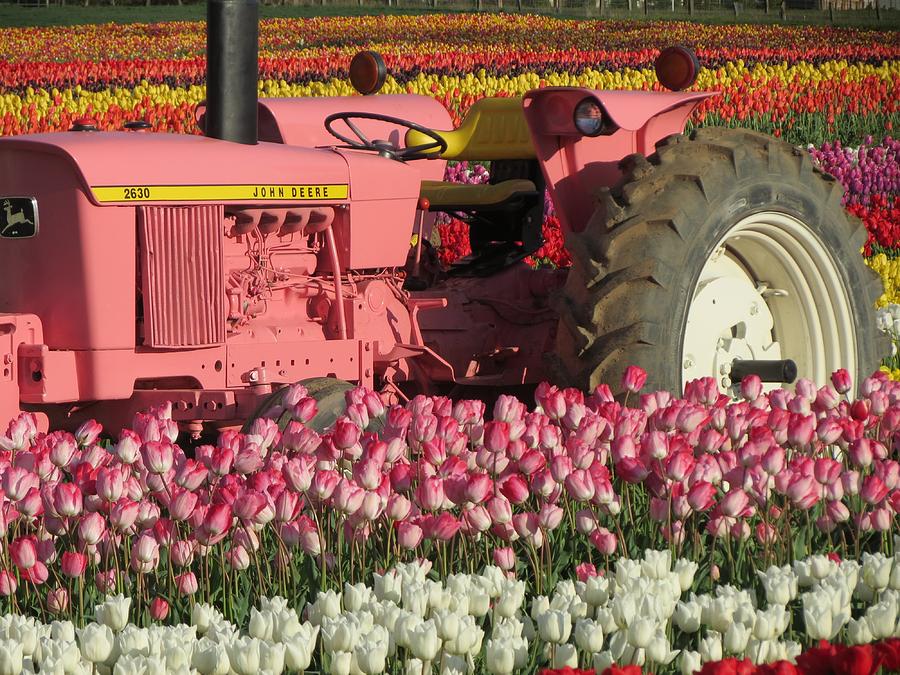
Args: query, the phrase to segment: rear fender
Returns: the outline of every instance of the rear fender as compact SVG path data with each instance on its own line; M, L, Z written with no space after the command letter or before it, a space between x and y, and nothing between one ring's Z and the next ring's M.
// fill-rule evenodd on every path
M619 165L622 158L632 153L651 154L657 142L669 135L682 132L689 116L701 102L716 93L697 92L602 91L576 87L550 87L531 91L524 96L524 112L546 182L564 231L582 231L594 211L598 188L616 185L622 174ZM574 109L584 98L591 98L600 104L608 129L595 138L581 135L574 125Z

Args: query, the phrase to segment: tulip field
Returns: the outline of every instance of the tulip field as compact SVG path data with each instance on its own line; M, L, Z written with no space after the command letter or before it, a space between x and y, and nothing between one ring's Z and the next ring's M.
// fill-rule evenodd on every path
M712 377L690 382L681 398L643 389L648 374L633 366L622 374L623 401L605 383L588 392L540 384L532 401L501 395L495 404L430 396L391 406L361 386L347 391L345 412L322 433L309 428L317 403L301 384L289 387L278 410L253 422L248 433L224 430L214 444L183 448L170 405L140 413L121 431L86 422L75 432L39 433L33 414L0 425L0 525L0 673L314 673L351 674L673 673L870 675L900 671L900 361L895 352L883 369L856 383L841 369L829 380L765 392L757 375L744 378L737 400L721 393ZM443 102L457 123L475 100L488 95L517 96L534 87L573 84L610 89L659 89L651 64L661 46L677 43L695 48L703 68L694 89L722 92L701 104L690 125L743 126L773 134L801 147L845 186L845 205L870 231L862 254L885 281L879 326L900 341L900 142L891 135L900 123L900 34L862 30L765 26L712 26L665 22L567 21L538 15L446 15L264 20L260 25L260 96L322 96L351 94L346 68L361 47L383 52L390 72L385 91L427 94ZM197 134L192 108L204 98L205 28L202 22L0 29L0 135L63 130L85 115L107 130L143 118L157 130ZM528 262L563 267L570 264L552 204L545 207L544 245ZM445 217L438 227L443 264L468 253L465 224ZM447 167L448 181L487 182L490 165L459 163Z

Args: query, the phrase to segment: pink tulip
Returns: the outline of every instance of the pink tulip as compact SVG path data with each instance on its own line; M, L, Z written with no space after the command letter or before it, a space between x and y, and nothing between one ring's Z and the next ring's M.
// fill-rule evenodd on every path
M195 547L195 542L187 540L180 540L172 543L170 547L169 554L171 560L174 565L180 567L187 567L191 565L193 560Z
M20 537L16 539L9 544L9 550L10 558L15 565L21 570L25 570L29 569L35 565L37 561L37 554L35 545L31 538Z
M885 532L891 529L893 517L891 510L885 507L875 508L871 513L871 523L873 531L881 532Z
M50 613L59 615L64 613L67 611L69 604L69 597L67 589L62 587L58 587L49 591L47 597L47 608Z
M104 500L111 503L116 502L122 495L124 491L124 477L121 471L116 468L100 467L97 472L96 485L96 493Z
M831 374L831 381L837 391L841 394L846 394L852 387L852 381L848 371L842 368Z
M880 504L887 496L889 489L882 480L876 475L872 474L867 476L863 479L860 491L860 495L864 501L872 505Z
M248 569L251 562L249 554L245 547L241 545L237 545L229 549L225 554L226 560L231 568L238 571Z
M565 480L565 486L568 493L572 498L578 501L589 501L594 495L595 488L593 480L590 474L586 471L582 469L576 469L569 474Z
M440 515L430 516L423 519L422 529L425 537L429 539L435 539L441 541L450 541L460 529L462 525L458 519L448 512L444 511Z
M858 399L853 402L850 407L850 414L853 419L862 422L868 421L870 404L866 399Z
M625 458L615 465L615 469L618 476L623 480L629 483L636 484L641 483L649 474L649 470L645 464L639 459L635 458Z
M527 482L520 475L514 474L510 474L505 477L497 480L497 486L502 494L513 504L522 504L530 497L530 493Z
M62 432L54 432L48 436L49 446L50 447L49 456L50 461L56 466L60 468L67 468L72 461L77 450L77 445L75 439L69 434Z
M86 569L88 560L86 555L82 553L70 551L65 551L61 557L61 570L63 575L70 578L78 578L82 576Z
M208 470L201 462L188 458L183 461L176 471L175 478L175 483L186 490L194 491L201 487L206 480L208 475Z
M82 511L83 506L82 493L78 486L72 483L61 483L56 486L53 495L53 507L60 516L65 517L77 517Z
M742 397L748 401L755 401L762 393L762 381L758 375L753 374L742 378L740 388Z
M37 561L31 568L20 570L23 578L36 586L41 585L47 581L49 577L49 570L43 562Z
M516 557L512 547L505 547L503 548L498 548L493 550L493 560L495 565L505 571L509 571L515 569Z
M210 506L205 515L203 526L209 533L215 536L227 532L231 526L233 514L231 508L226 504L215 504Z
M815 460L814 476L818 482L824 485L837 481L840 477L842 469L841 463L833 459L827 458L820 458Z
M538 517L540 525L544 530L549 531L555 530L561 523L564 516L564 509L554 504L544 503L541 507L538 513Z
M94 512L85 515L80 521L77 529L80 538L86 545L96 545L102 538L105 533L106 525L104 518L100 513Z
M150 614L152 619L156 621L164 621L168 616L170 607L168 602L164 599L160 597L155 597L150 605Z
M334 470L324 470L322 471L317 471L313 477L310 487L310 492L320 501L324 501L331 497L341 479L340 474Z
M722 499L718 505L723 515L730 517L744 516L750 507L750 498L744 490L737 488L732 488Z
M695 462L693 454L688 451L678 451L669 456L665 463L666 475L672 480L679 482L685 480L692 472L694 468Z
M850 496L854 496L859 494L860 488L861 477L858 471L851 470L843 472L841 476L841 480L845 493Z
M416 490L416 499L419 505L423 510L430 511L436 511L442 507L445 499L444 480L436 476L432 476L424 479L419 485Z
M397 532L398 536L397 540L400 546L408 550L413 550L417 548L423 539L423 531L419 526L409 521L401 521L397 523Z
M15 576L7 570L0 570L0 596L8 597L14 595L16 592L18 587L18 583Z
M812 441L815 434L815 417L811 415L800 415L791 413L789 418L787 429L787 441L793 446L799 448L806 448Z
M189 596L197 592L198 588L198 582L194 572L187 572L175 577L176 588L181 595Z
M630 365L624 371L620 384L622 388L628 392L635 394L641 390L645 384L647 379L647 372L638 366Z
M39 477L35 474L22 467L17 466L13 466L6 469L0 482L7 497L12 501L16 502L23 498L33 488L38 488L40 484Z
M189 518L196 508L198 501L198 495L185 489L179 489L173 496L169 504L169 512L172 518L176 521L184 521Z
M96 573L94 581L99 592L106 594L111 594L115 592L117 585L118 575L115 569L111 569L104 571L99 571Z
M487 509L482 505L477 505L463 510L462 515L463 524L467 532L471 534L487 531L491 527L492 523L491 517Z
M172 445L169 441L150 441L145 443L141 447L141 454L144 465L149 473L160 475L167 473L172 468L174 460L174 449Z
M589 538L591 542L600 553L607 556L615 554L617 546L617 540L615 535L604 528L599 527L591 534Z
M305 456L295 457L287 461L282 467L281 471L287 485L292 490L300 494L304 494L310 488L315 470L315 462L311 457L304 455Z
M510 523L512 519L512 508L508 499L503 494L498 494L488 500L486 507L493 523L500 524Z
M74 435L79 446L84 447L88 446L94 443L102 432L102 426L94 420L88 420L79 426Z
M157 566L159 562L159 545L154 537L150 534L144 533L136 540L132 547L131 554L131 567L135 572L148 573L154 570Z
M124 532L130 528L136 521L140 511L140 505L137 503L126 498L122 498L111 508L109 517L111 526L118 532Z
M208 469L214 474L219 477L223 477L229 474L232 468L235 458L234 451L228 448L215 448L208 460Z
M850 517L850 513L848 508L842 501L829 501L826 505L826 512L832 520L838 523L847 521Z

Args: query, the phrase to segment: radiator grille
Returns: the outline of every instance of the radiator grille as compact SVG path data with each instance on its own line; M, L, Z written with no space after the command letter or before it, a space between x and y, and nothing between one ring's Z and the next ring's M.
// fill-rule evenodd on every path
M144 314L144 344L153 347L185 347L222 344L225 338L225 313L223 259L223 207L217 204L189 207L140 207L138 217Z

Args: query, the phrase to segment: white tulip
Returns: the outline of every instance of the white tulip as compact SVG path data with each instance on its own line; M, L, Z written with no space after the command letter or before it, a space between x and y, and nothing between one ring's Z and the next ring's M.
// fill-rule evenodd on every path
M525 583L522 581L505 579L501 588L501 592L495 607L496 614L501 617L513 617L525 601Z
M140 655L147 656L150 652L148 633L146 629L141 629L133 625L127 625L121 632L116 635L116 640L118 644L118 650L123 656L132 655Z
M594 654L592 658L591 665L597 673L602 673L607 668L614 664L615 661L610 651L604 651L597 654Z
M259 646L259 659L260 669L266 672L274 675L278 675L284 670L285 662L285 654L286 650L285 645L261 640Z
M439 675L467 675L469 671L469 666L466 657L459 655L444 654L440 661L440 666Z
M410 631L409 640L410 644L410 648L414 656L424 661L432 661L441 649L441 642L438 637L436 625L432 619L421 623Z
M206 637L201 637L195 646L192 655L191 666L203 675L226 675L230 668L230 663L225 645L220 643L215 642Z
M21 643L7 639L0 639L0 675L19 675L23 669L23 649Z
M710 603L708 609L708 619L706 622L708 626L717 632L724 633L734 621L734 613L737 607L736 603L733 598L725 596L714 598Z
M128 623L131 598L126 598L124 595L120 594L115 596L107 596L104 602L99 605L95 606L95 615L98 622L106 625L116 632L121 631Z
M644 559L640 561L640 569L644 576L653 579L661 579L665 578L671 568L671 551L667 549L662 551L656 551L648 549L644 553Z
M718 632L710 631L705 637L701 639L699 646L699 652L701 655L703 662L714 661L720 661L723 657L723 652L721 636Z
M325 618L333 619L340 615L341 611L341 594L331 590L320 592L313 603L309 607L309 611L308 618L313 625L321 625Z
M212 622L214 614L213 608L207 604L194 603L191 612L191 622L197 629L198 633L202 635L207 632Z
M9 618L9 623L6 637L17 641L22 645L23 658L33 656L39 645L38 624L37 620L32 617L26 617L14 615Z
M870 627L867 616L857 620L851 619L847 625L847 636L848 642L852 645L862 645L870 643L875 639Z
M244 637L228 643L226 647L231 668L240 675L252 675L260 670L260 640L250 637Z
M551 643L559 644L567 642L572 629L571 617L568 612L561 610L551 610L546 611L537 618L538 631L542 640Z
M351 615L342 614L338 618L326 620L321 627L323 646L326 652L352 652L359 638L358 621L351 619Z
M650 643L656 630L656 624L653 620L642 617L637 619L628 627L627 634L627 641L632 647L645 649Z
M692 675L702 669L702 661L701 654L695 651L683 650L679 662L680 673L683 675Z
M512 639L489 639L486 644L485 666L490 674L495 675L510 675L514 672L516 660L515 653L515 649Z
M76 639L74 624L70 621L66 620L67 621L53 621L50 625L50 636L53 641L65 641L74 642Z
M684 593L690 590L693 584L695 574L699 567L696 562L684 559L678 559L675 563L674 570L678 577L680 592Z
M607 577L599 576L590 577L584 584L584 592L581 598L589 604L595 607L603 606L608 602L610 595L610 581Z
M382 601L386 600L399 605L402 595L402 578L396 570L388 570L383 575L375 573L374 578L374 593L377 598Z
M409 658L404 665L404 675L425 675L424 670L424 664L421 660L414 658Z
M351 671L352 659L353 654L351 652L339 651L331 654L330 675L350 675Z
M672 662L678 655L681 650L671 650L668 640L662 631L658 630L645 650L647 659L655 663L662 665L666 665Z
M678 602L673 617L675 624L684 632L689 633L693 633L699 630L701 623L701 607L699 603L695 601L690 601L686 602Z
M460 626L460 617L456 614L446 609L435 609L432 614L437 630L438 635L442 641L448 641L455 640L459 634Z
M425 584L416 582L407 585L403 591L403 608L421 618L425 618L428 608L429 593Z
M490 609L490 604L491 596L484 590L473 585L468 592L468 602L469 604L468 613L475 617L480 618L486 615Z
M550 609L550 601L547 596L539 595L533 597L531 601L529 614L532 619L536 621L539 617Z
M596 611L596 620L600 625L605 635L609 635L619 630L619 627L611 610L607 608L602 608Z
M285 663L289 670L302 672L309 667L315 648L316 642L320 628L304 621L298 628L296 633L284 641L285 649Z
M817 603L812 603L808 604L804 603L803 613L805 626L807 635L811 640L829 640L832 636L833 617L830 608Z
M360 583L353 585L346 583L344 585L343 599L345 610L349 612L357 612L374 600L374 595L371 589L364 583Z
M275 625L275 616L271 611L267 610L260 611L252 607L248 630L250 636L267 641L271 641L273 637Z
M751 636L751 630L744 625L736 622L729 626L724 634L723 641L723 648L726 653L730 654L739 655L744 651Z
M898 606L896 602L885 600L869 607L866 612L865 617L870 632L875 640L883 639L893 635L897 621L898 613Z
M104 624L90 623L78 631L79 644L82 656L93 664L104 663L113 652L115 644L115 637L110 627Z
M787 605L796 597L798 590L798 580L796 575L787 567L780 568L772 566L764 573L758 570L758 574L763 585L767 602L771 604Z
M551 667L558 669L569 667L578 667L578 662L577 651L575 645L565 643L556 645L551 662Z
M894 560L893 558L889 558L880 553L872 554L865 552L862 555L862 570L861 568L863 582L872 589L877 590L886 589L890 581Z
M193 649L193 639L190 643L186 642L178 644L169 641L165 646L164 656L165 658L165 670L168 672L179 670L183 668L189 669L191 662L191 653Z
M588 654L598 653L603 648L603 630L598 622L588 619L582 619L576 622L575 631L575 640L580 650Z

